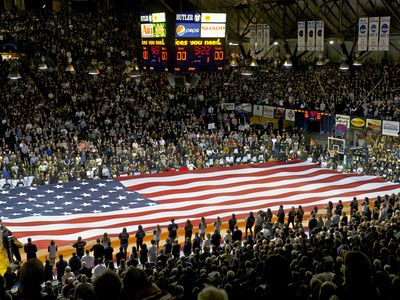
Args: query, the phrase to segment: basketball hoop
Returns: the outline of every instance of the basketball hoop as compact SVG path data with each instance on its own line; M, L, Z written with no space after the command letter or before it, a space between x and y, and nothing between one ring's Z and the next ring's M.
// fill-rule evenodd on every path
M337 154L337 150L329 150L330 156L332 159L335 155L336 152Z

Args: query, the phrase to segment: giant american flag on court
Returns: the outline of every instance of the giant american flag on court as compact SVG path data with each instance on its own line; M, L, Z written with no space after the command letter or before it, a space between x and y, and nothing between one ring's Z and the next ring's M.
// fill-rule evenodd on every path
M137 230L138 225L142 225L145 230L153 230L157 224L166 227L173 216L181 228L189 218L196 227L203 215L210 224L218 216L227 221L234 212L239 219L248 216L249 211L271 209L276 212L281 204L286 210L293 206L302 205L306 210L311 210L313 206L325 207L330 200L334 203L341 199L345 203L351 201L355 195L360 201L366 196L371 197L400 192L400 185L385 181L375 177L341 173L302 161L294 161L286 163L276 161L257 165L244 165L232 167L220 167L191 171L161 173L112 179L85 181L35 187L22 188L0 192L0 213L4 223L23 244L29 236L40 248L45 248L53 238L59 246L71 243L79 236L86 240L102 236L105 231L112 236L117 236L125 226L131 234Z

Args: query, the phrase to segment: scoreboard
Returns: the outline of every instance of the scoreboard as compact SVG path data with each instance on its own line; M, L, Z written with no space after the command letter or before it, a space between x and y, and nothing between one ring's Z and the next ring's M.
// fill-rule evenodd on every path
M223 72L225 67L226 49L226 13L176 13L175 18L175 24L167 23L167 17L165 13L154 13L150 14L141 15L141 36L143 71L167 72L171 72L167 66L173 66L173 72L178 73L209 72ZM174 36L170 33L174 30Z
M167 36L166 17L166 13L155 13L149 14L141 15L141 36L142 54L143 70L148 71L164 72L168 72L168 52L166 42Z
M211 72L222 71L224 70L225 54L225 43L224 39L175 39L175 49L174 58L175 60L174 69L176 73L185 72Z
M174 69L175 73L204 72L220 72L224 71L225 59L226 16L224 13L176 13L174 51Z

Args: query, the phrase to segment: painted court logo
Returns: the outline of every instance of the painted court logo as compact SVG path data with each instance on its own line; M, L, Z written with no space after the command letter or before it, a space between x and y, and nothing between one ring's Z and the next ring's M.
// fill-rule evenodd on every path
M176 29L176 34L179 36L183 36L185 33L185 27L183 25L179 25Z

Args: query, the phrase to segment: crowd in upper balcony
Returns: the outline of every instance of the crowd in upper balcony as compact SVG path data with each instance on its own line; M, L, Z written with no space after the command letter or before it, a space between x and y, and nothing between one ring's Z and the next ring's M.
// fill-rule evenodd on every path
M169 86L167 74L147 73L138 78L132 78L129 73L124 73L127 61L132 65L133 58L140 58L139 28L133 15L118 16L100 12L87 15L64 12L54 12L43 9L23 12L2 12L0 16L2 24L1 40L28 44L32 50L19 58L17 66L12 66L10 61L3 61L0 65L1 142L1 183L4 188L107 177L164 171L186 166L191 170L216 166L266 162L273 159L287 160L306 159L322 166L345 171L376 175L398 183L398 138L360 135L354 144L350 139L347 144L366 145L369 149L357 153L349 152L344 167L339 163L341 156L329 157L326 145L314 141L281 120L265 120L256 123L250 116L224 110L220 103L248 103L326 111L399 121L398 63L387 60L381 62L367 61L361 67L346 73L339 71L331 62L320 68L314 61L302 61L296 68L288 70L268 59L259 60L259 65L250 79L228 69L224 73L201 73L198 86ZM22 74L22 79L16 81L5 79L13 67ZM93 65L100 71L98 76L88 75L88 69ZM66 72L65 68L71 61L75 72ZM45 62L48 70L39 70L38 65ZM364 97L376 86L369 98Z

